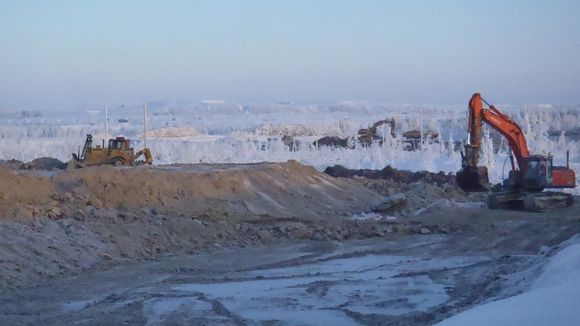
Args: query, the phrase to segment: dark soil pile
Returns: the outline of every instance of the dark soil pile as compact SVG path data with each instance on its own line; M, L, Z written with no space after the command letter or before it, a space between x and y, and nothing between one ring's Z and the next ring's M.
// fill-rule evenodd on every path
M436 184L439 186L446 184L455 185L455 176L450 174L446 174L443 172L435 173L424 171L414 172L396 169L390 166L387 166L381 170L359 169L360 170L348 169L340 165L336 165L331 167L327 167L324 172L329 175L335 177L351 178L356 176L360 177L364 177L368 179L378 179L391 180L397 183L405 183L407 184L421 181L427 183Z
M11 170L15 170L20 169L23 164L23 162L18 160L12 159L10 160L0 160L0 167L2 167Z
M455 181L455 176L441 172L435 173L424 171L414 172L396 169L388 166L381 170L372 170L368 169L354 170L338 165L328 168L323 172L338 179L345 178L349 179L385 197L385 202L374 210L382 214L407 217L420 215L431 209L454 206L458 203L469 202L480 202L485 200L484 195L480 194L468 194L458 187Z
M41 157L43 158L38 158L26 163L21 166L21 169L30 170L51 170L66 169L68 164L57 159L48 157Z
M66 169L68 164L57 159L48 157L41 157L25 163L16 159L8 160L0 160L0 167L2 167L11 170L53 170Z

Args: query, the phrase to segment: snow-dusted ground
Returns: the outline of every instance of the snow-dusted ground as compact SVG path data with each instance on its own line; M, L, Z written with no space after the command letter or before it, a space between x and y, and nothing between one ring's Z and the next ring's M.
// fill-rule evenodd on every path
M542 273L534 282L529 290L519 295L481 305L454 316L438 324L440 326L486 325L503 326L517 325L538 326L549 326L553 325L566 326L574 326L580 323L580 237L576 236L562 244L563 249L550 259L544 268Z
M175 297L194 297L196 293L202 293L209 299L218 300L230 311L245 319L266 322L274 318L292 325L355 325L359 324L349 319L342 310L365 314L384 314L396 316L406 314L426 311L449 300L445 290L445 285L434 281L426 275L421 275L422 271L445 268L454 269L484 261L485 257L453 257L433 260L423 257L415 257L375 255L318 262L313 264L295 267L254 271L242 274L247 280L208 284L204 283L178 285L173 287ZM399 274L411 271L420 275L401 277ZM196 306L189 305L184 309L196 311Z
M388 164L401 169L455 172L460 168L460 155L448 144L466 139L466 106L395 105L375 103L349 103L308 105L288 104L264 104L240 105L236 104L196 105L181 103L154 103L149 106L149 135L148 146L152 149L156 163L240 163L295 160L323 169L327 166L338 164L351 168L364 168L381 169ZM15 159L27 161L44 156L52 156L64 161L83 144L85 134L93 133L97 142L104 137L104 110L73 113L45 113L40 117L22 117L19 112L0 114L0 159ZM580 107L557 107L549 105L532 105L528 106L498 106L521 125L525 132L532 153L554 153L556 164L564 164L566 150L570 151L572 166L580 169L580 143L571 137L580 120ZM345 137L355 135L358 129L384 118L395 118L397 139L390 138L388 127L378 128L386 140L384 146L358 147L354 149L330 148L317 148L311 143L320 137L329 135ZM110 134L128 136L136 140L135 147L142 147L143 114L140 106L109 108ZM489 167L492 181L499 181L509 168L505 144L500 148L492 143L490 133L486 133L482 163ZM424 145L422 151L414 152L404 151L400 135L407 130L433 130L439 133L442 142ZM280 139L283 134L293 135L300 144L298 151L290 151Z
M439 325L577 325L580 313L577 308L580 303L580 238L575 237L554 248L544 247L539 254L515 255L507 258L494 250L476 253L461 249L454 256L448 253L459 245L441 235L424 235L389 240L384 238L330 243L320 242L300 243L233 249L203 255L167 257L154 261L119 266L62 280L50 281L41 286L12 293L0 293L0 319L7 324L24 324L42 321L48 325L59 325L63 323L175 325L197 324L298 325L355 325L368 324L427 325L465 307L474 307L443 321ZM479 299L484 300L482 305L477 305Z
M0 295L0 320L8 324L25 324L29 321L42 321L45 325L75 324L79 323L98 324L195 325L357 325L364 324L365 318L378 318L374 324L387 320L401 320L401 324L424 325L420 317L434 312L444 304L454 304L464 291L450 292L453 287L465 288L463 274L475 271L474 280L481 281L494 259L486 255L448 256L435 254L444 246L445 238L436 234L393 241L385 239L373 239L340 243L310 242L227 250L216 253L190 256L166 257L156 261L119 266L107 271L91 273L25 290L13 295ZM442 273L446 276L434 278L430 273ZM400 255L391 255L394 250Z

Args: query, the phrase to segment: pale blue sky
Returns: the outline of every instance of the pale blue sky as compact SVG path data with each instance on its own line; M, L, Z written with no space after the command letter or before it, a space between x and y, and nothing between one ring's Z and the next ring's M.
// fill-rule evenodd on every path
M351 99L400 103L456 104L466 102L473 91L480 91L496 103L580 103L580 1L493 1L338 1L296 0L292 1L53 1L0 0L0 109L41 108L85 108L108 102L135 103L158 99L195 101L212 98L243 102L269 102L278 101L319 102Z

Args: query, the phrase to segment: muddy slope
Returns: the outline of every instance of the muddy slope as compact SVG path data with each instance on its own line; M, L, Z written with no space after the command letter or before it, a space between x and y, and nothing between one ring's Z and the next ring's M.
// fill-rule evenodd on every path
M359 169L361 170L349 169L339 165L326 168L324 172L329 175L341 180L350 180L386 197L386 201L374 210L384 215L390 215L400 217L410 217L423 214L430 210L439 210L443 208L455 207L458 203L477 202L485 202L485 194L481 193L468 194L456 185L455 176L441 172L435 173L424 171L415 172L404 170L400 170L387 166L381 170Z
M22 218L47 216L53 218L73 217L86 214L86 210L104 208L131 211L145 209L162 214L182 216L199 216L206 215L214 217L245 218L264 216L283 218L315 218L356 213L370 210L382 200L381 196L352 182L336 179L294 161L278 164L218 165L199 165L187 166L124 168L102 167L69 171L51 172L52 175L42 172L16 172L0 168L0 177L4 182L0 183L0 217L17 217Z
M33 284L47 278L59 277L125 260L151 259L166 254L190 254L232 246L242 246L288 239L340 240L382 234L367 223L350 220L351 215L371 210L382 201L383 197L351 181L335 179L297 162L279 164L223 165L189 165L158 168L124 168L102 167L60 172L32 171L12 171L0 168L0 221L0 288L10 288Z

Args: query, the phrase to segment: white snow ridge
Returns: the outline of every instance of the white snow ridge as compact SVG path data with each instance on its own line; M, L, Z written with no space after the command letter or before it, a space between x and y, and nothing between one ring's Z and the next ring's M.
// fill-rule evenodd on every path
M580 324L580 237L577 236L562 244L565 248L560 250L556 255L550 258L542 273L534 282L529 290L519 295L477 306L441 322L435 325L442 326L486 325L501 326L523 325L530 326L575 326Z

